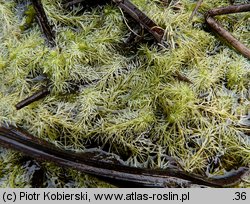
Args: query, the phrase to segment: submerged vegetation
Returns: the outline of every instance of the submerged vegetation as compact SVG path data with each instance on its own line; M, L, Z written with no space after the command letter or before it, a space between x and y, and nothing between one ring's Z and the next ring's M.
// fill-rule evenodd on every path
M160 26L165 29L166 42L162 45L157 44L151 36L145 32L140 32L139 26L129 20L125 20L125 14L115 6L111 4L84 9L79 5L67 10L62 6L64 1L43 0L44 9L56 35L56 46L52 48L48 46L40 29L34 18L34 12L28 0L0 0L0 122L21 126L37 137L45 139L63 148L81 152L88 148L97 147L118 155L130 166L154 168L165 168L169 165L168 156L175 158L179 166L186 171L205 176L218 175L239 167L250 165L250 127L249 123L250 113L250 61L232 48L212 32L205 23L204 16L205 12L215 7L228 5L231 1L225 0L219 1L205 0L191 23L189 19L197 1L187 0L172 0L168 8L157 0L130 0L135 4ZM47 187L107 187L111 185L74 170L66 170L47 163L39 163L16 152L0 148L0 187L26 187L30 186ZM250 12L215 17L234 35L249 48ZM49 86L50 93L47 97L17 111L15 105L45 86ZM127 43L132 28L138 35L131 45ZM249 187L250 178L249 174L239 186ZM235 1L235 3L246 3L249 1ZM40 181L33 181L38 177L44 178ZM180 79L180 74L189 80Z

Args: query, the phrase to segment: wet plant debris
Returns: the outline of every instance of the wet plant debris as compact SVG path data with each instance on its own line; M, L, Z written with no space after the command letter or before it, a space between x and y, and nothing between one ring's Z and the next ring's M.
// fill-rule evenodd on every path
M106 159L108 152L101 156L102 152L95 151L82 153L78 154L70 151L62 150L52 144L33 136L21 129L10 126L11 127L4 127L0 127L0 144L5 147L20 151L25 154L29 155L34 158L43 161L53 162L64 167L68 167L103 178L119 183L120 186L124 186L151 187L190 187L199 186L203 187L207 186L216 187L226 187L233 186L239 183L244 175L250 169L241 167L236 171L226 173L228 174L216 177L204 178L197 175L189 174L172 167L163 170L129 167L125 165L117 159L113 157L113 161Z
M250 46L249 1L175 0L168 1L150 0L75 1L27 0L0 1L0 124L0 187L113 187L117 186L166 187L249 187L250 145L249 135L250 129L248 120L250 113L250 61L246 51Z

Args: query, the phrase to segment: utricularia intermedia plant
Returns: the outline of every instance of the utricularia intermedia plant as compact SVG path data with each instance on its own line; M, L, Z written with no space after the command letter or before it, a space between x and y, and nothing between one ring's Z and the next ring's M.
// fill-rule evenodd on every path
M197 2L192 0L172 0L168 6L157 0L130 0L141 10L165 30L164 42L161 46L145 31L114 4L97 5L86 8L82 5L77 5L69 9L64 9L62 0L42 0L45 11L56 37L56 46L52 48L48 45L40 28L35 19L35 13L29 0L0 0L0 122L21 126L34 135L47 140L64 149L69 149L80 152L88 148L99 148L118 155L130 166L146 168L166 168L168 164L167 156L173 156L183 170L201 175L219 175L242 166L250 166L250 143L249 139L250 127L250 82L250 61L235 50L206 25L204 15L209 9L228 5L233 2L226 0L217 1L204 0L196 15L189 21L190 16ZM0 187L7 187L103 187L110 187L110 185L93 177L74 170L61 168L49 163L40 163L22 154L0 147ZM250 47L249 33L250 29L250 12L215 17L221 24L246 46ZM14 108L17 103L49 84L50 94L45 98L37 101L18 111ZM249 186L249 176L238 186L245 187ZM132 32L135 37L132 42L128 43ZM233 3L248 3L244 0Z

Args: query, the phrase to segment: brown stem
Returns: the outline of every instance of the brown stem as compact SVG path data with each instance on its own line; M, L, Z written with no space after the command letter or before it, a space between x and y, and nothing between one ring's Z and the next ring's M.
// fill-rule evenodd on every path
M49 24L47 17L42 4L41 1L42 0L31 0L32 3L36 12L36 14L37 20L39 24L41 29L45 36L50 46L54 47L56 45L55 42L55 37L50 25Z
M15 106L17 110L21 109L26 106L30 104L47 96L50 92L48 88L46 88L48 87L44 88L38 91L31 96L23 100L17 104L15 105L17 106Z
M17 150L38 160L53 162L64 167L74 168L80 171L100 177L116 181L120 181L120 184L127 182L132 187L136 185L143 187L187 187L192 184L196 184L205 186L222 187L234 185L239 182L241 178L249 169L244 167L242 167L229 175L214 179L213 178L205 179L196 175L186 173L174 168L161 170L136 168L123 165L119 160L112 163L108 163L95 157L90 157L88 153L81 153L81 154L70 151L63 150L46 141L33 136L21 129L10 126L2 126L0 129L0 144L5 147Z
M250 59L250 49L240 42L234 37L226 30L223 28L221 24L215 21L215 19L210 16L209 15L206 19L206 21L212 29L216 31L219 35L226 39L226 41L230 44L243 55L249 59Z
M162 43L163 38L164 34L164 30L160 27L152 20L140 10L133 4L128 0L112 0L116 5L128 14L138 23L145 27L146 30L154 36L156 40L160 43ZM86 2L83 0L74 0L64 4L65 9L66 8L80 3ZM96 5L100 4L99 1L101 0L91 1L87 0L86 4Z
M182 74L178 71L175 71L176 77L178 80L186 82L190 84L193 84L193 82L187 77Z
M235 13L246 12L250 11L250 4L243 4L241 5L232 5L224 7L217 8L209 10L207 16L213 16L220 15L231 14Z
M140 10L133 4L128 0L112 0L113 2L117 4L118 8L119 7L132 17L132 18L143 26L144 26L147 31L152 34L159 43L162 43L164 34L164 29L163 29L160 27L152 20Z
M199 0L196 5L196 6L191 15L189 19L190 22L192 20L194 16L197 12L203 1L204 0Z

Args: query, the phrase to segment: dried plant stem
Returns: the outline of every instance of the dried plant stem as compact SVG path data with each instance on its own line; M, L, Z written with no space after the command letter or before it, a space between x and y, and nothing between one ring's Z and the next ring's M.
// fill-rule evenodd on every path
M203 1L204 0L199 0L196 5L196 6L191 15L189 19L190 22L192 20L194 16L197 12Z
M46 88L48 87L44 88L38 91L31 96L23 100L17 104L15 105L17 106L15 106L17 110L19 110L26 106L30 104L47 96L50 92L48 88Z
M159 43L162 43L163 38L164 34L164 29L163 29L160 27L152 20L140 10L133 4L128 0L113 0L117 5L119 7L132 17L132 18L143 26L148 32L152 34Z
M213 30L215 31L221 36L231 45L243 55L249 59L250 59L250 49L243 44L239 41L226 30L224 29L220 23L216 22L216 21L213 17L209 16L206 19L206 21Z
M41 2L41 0L31 0L33 5L36 12L36 14L37 20L41 28L41 29L45 36L50 46L54 47L56 45L55 42L55 37L50 25L49 24L48 19L44 10L43 6Z
M230 6L217 8L209 10L207 16L212 16L221 15L237 13L244 12L249 12L250 10L250 4L243 4L241 5L232 5Z
M124 20L124 22L127 27L134 35L138 37L143 37L139 35L134 31L133 30L129 25L123 12L121 8L119 8L121 12L122 16Z
M182 74L178 71L175 71L176 77L178 80L183 81L190 84L193 84L193 82L187 77Z
M112 0L118 7L124 11L129 15L137 22L143 26L147 31L153 35L156 40L160 43L162 43L164 34L164 29L159 26L145 14L140 10L132 3L128 0ZM65 9L76 4L82 3L85 1L81 0L74 0L64 4ZM100 0L95 0L97 1L90 1L93 5L97 4L98 6Z
M182 187L187 187L193 184L205 186L222 187L234 185L240 181L242 176L250 170L246 167L242 167L228 175L222 176L219 178L203 178L196 175L190 174L174 168L162 170L136 168L123 165L119 160L109 163L94 157L90 157L88 153L83 153L79 154L69 151L63 150L46 141L33 136L21 129L10 126L0 126L0 144L5 147L17 150L39 160L53 162L64 167L74 168L80 171L104 178L113 180L114 181L127 182L131 187L135 185L143 187L173 187L177 186Z

